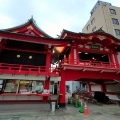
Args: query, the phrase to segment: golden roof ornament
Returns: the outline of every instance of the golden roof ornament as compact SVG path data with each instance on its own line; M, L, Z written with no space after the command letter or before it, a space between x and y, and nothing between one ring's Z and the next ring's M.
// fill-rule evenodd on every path
M102 42L102 40L106 39L106 37L101 35L98 35L97 38L99 38Z

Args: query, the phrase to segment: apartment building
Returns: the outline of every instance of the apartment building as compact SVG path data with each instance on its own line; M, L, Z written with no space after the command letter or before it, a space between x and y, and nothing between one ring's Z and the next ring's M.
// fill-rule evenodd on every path
M102 28L102 30L114 36L119 39L120 39L120 7L112 6L112 4L110 3L105 2L101 1L98 1L93 8L90 13L91 13L90 19L88 21L84 27L83 26L82 32L85 33L89 33L94 32L99 29Z

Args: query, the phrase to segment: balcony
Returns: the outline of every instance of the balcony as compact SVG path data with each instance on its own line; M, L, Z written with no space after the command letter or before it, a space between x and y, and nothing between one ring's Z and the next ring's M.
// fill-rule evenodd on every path
M71 59L64 58L61 63L61 67L65 70L66 69L76 70L89 71L99 71L100 73L105 72L116 72L116 74L119 74L120 72L120 64L112 63L97 61L85 60L73 59L75 60Z
M0 63L0 74L5 74L20 75L31 75L42 76L40 75L47 76L59 76L58 69L54 67L48 67L42 66L38 66L24 65L12 64Z

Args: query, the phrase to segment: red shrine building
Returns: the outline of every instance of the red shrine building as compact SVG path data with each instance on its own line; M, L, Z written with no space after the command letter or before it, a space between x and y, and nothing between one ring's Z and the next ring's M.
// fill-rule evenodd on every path
M66 93L66 89L65 85L66 81L82 81L86 83L87 87L87 91L93 93L96 89L110 95L112 97L116 92L111 90L120 80L120 41L116 38L109 34L101 30L101 29L93 33L86 34L82 33L75 33L70 31L64 30L59 38L53 38L40 29L36 24L32 17L29 21L22 25L8 29L0 30L0 102L45 102L58 101L60 107L65 107L66 103L65 99Z

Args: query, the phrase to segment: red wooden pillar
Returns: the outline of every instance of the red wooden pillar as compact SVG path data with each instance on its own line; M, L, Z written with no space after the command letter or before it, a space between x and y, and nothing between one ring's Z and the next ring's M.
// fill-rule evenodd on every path
M88 84L88 92L91 92L91 86L92 85Z
M73 45L72 47L71 45L71 50L69 59L70 63L75 64L79 63L78 62L79 57L78 52L78 47L75 46L77 45Z
M49 90L50 82L50 77L47 77L44 83L44 89ZM49 97L45 96L43 98L43 102L47 102L48 98Z
M114 53L115 62L117 67L119 67L118 54L119 53Z
M65 70L61 70L61 80L59 86L60 84L60 88L59 92L60 90L59 103L59 107L64 108L65 108L66 102L65 100L66 92L65 79Z
M64 64L67 63L67 59L65 54L64 57Z
M47 77L44 83L44 89L45 89L49 90L50 82L50 77Z
M101 90L102 92L106 92L106 86L103 84L101 84Z
M73 62L74 54L74 50L72 46L71 47L71 51L69 57L69 63L71 64L75 62Z
M45 72L46 70L46 76L47 76L49 77L46 77L46 79L44 83L44 89L49 90L50 82L50 77L48 75L48 72L50 72L50 68L49 70L50 66L51 54L51 48L48 47L48 51L46 55L46 67ZM47 102L48 98L49 97L44 96L43 98L43 102Z
M79 62L79 50L77 46L76 49L76 58L77 62L76 60L77 64L79 64L80 60Z
M49 70L51 69L49 69L50 67L51 53L50 52L47 52L46 61L46 71L51 72Z
M110 62L113 67L114 65L114 61L112 52L110 55L109 53Z

